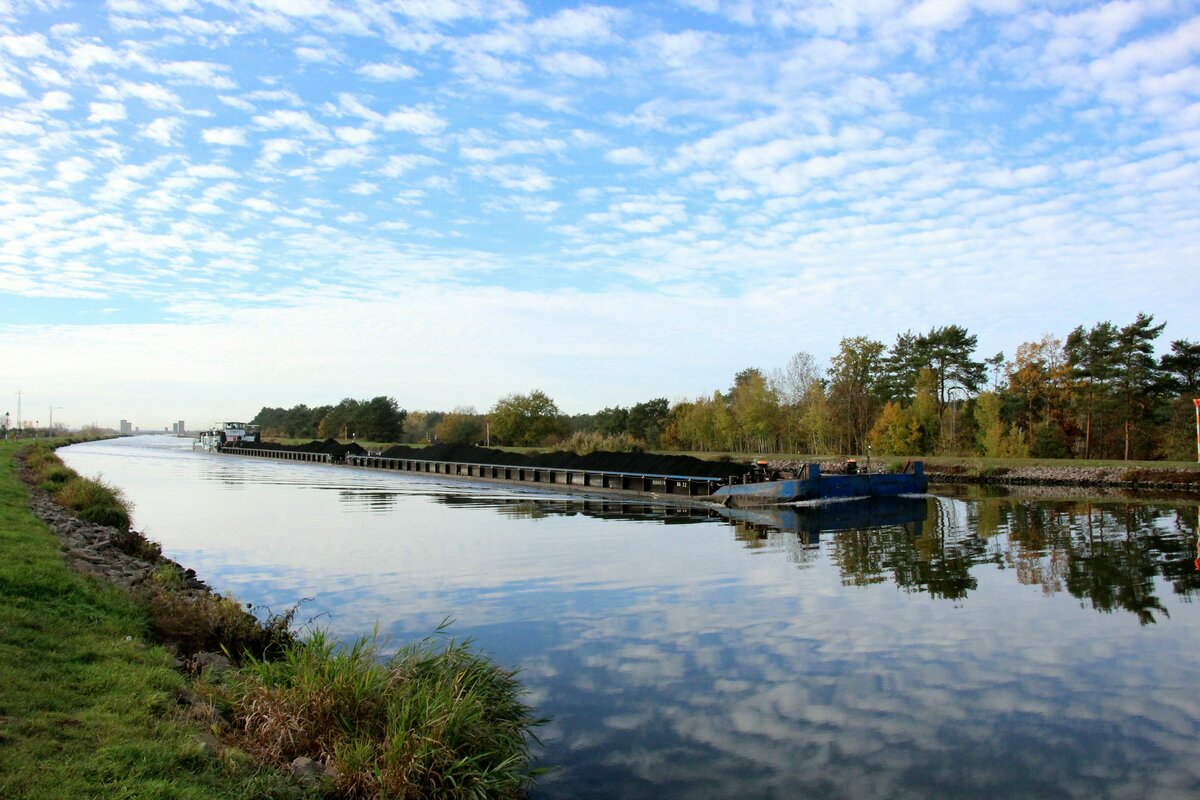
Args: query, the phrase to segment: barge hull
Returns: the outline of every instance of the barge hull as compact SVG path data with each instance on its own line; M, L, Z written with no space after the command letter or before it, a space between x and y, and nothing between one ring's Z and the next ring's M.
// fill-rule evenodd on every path
M924 494L929 486L921 462L914 461L906 465L905 471L900 473L822 475L818 464L807 464L799 478L755 483L722 486L714 494L712 500L723 505L734 507L768 506L806 500L843 499L871 497L889 497L908 494Z

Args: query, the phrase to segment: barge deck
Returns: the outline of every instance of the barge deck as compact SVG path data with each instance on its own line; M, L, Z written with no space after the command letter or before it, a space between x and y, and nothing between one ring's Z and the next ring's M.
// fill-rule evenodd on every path
M477 482L523 486L532 489L626 498L651 498L677 502L715 504L727 507L752 507L775 506L803 500L844 499L859 497L884 497L926 493L927 482L921 461L910 462L904 473L823 475L816 463L805 465L794 479L756 480L749 474L729 476L725 478L480 463L350 454L338 457L327 453L288 449L271 449L248 446L220 447L217 452L244 456L329 464L342 464L354 468L412 473L432 477L446 477Z

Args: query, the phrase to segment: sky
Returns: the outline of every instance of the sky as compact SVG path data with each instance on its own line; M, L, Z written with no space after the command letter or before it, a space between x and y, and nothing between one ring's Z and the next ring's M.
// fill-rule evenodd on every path
M263 406L315 405L388 394L407 410L487 409L502 396L542 389L567 413L709 395L747 366L771 371L804 351L826 366L843 337L865 335L891 345L897 334L957 323L979 337L978 359L1106 319L1122 326L1142 311L1168 323L1160 343L1200 337L1195 307L1200 244L1200 1L1036 2L1029 0L667 0L593 5L505 0L0 0L0 410L32 420L115 427L122 418L144 429L251 417Z

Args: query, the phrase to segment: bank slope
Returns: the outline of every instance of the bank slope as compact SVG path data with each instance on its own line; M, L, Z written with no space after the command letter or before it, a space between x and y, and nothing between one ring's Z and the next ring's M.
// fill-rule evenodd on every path
M203 744L202 730L179 713L177 699L185 689L184 678L171 668L172 657L165 649L147 644L148 617L122 592L70 571L60 553L58 541L30 511L28 490L19 479L15 457L19 443L1 442L0 447L0 798L69 798L92 797L171 798L295 797L295 789L280 776L229 754L220 760Z

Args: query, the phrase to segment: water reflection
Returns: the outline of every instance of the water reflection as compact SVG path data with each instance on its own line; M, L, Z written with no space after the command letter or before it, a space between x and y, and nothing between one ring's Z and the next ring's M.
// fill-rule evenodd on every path
M387 512L395 508L398 497L397 493L393 492L338 489L339 499L345 502L371 512Z
M1194 753L1200 722L1194 691L1200 620L1195 603L1196 504L1153 500L970 495L921 498L859 516L856 508L792 509L768 519L640 503L593 501L313 466L150 452L138 460L122 444L67 451L68 463L123 485L137 504L138 521L174 556L247 601L281 607L305 595L316 598L308 608L346 639L371 630L376 621L396 644L425 635L446 616L502 663L519 667L539 712L555 718L544 734L544 760L561 768L538 785L534 798L818 797L829 798L1013 797L1190 798L1200 793L1200 768Z
M1101 612L1128 611L1146 625L1169 613L1156 595L1155 578L1167 578L1174 593L1191 597L1200 587L1196 548L1197 509L1141 501L1035 500L1011 495L985 495L969 501L943 497L897 497L755 509L736 509L552 496L488 497L454 493L431 496L435 502L449 507L487 509L511 519L532 521L575 516L663 525L729 523L735 540L748 549L779 551L801 568L819 556L822 533L828 540L828 556L840 569L842 585L859 587L888 582L935 599L962 601L979 585L975 571L984 566L1015 571L1019 584L1040 587L1047 595L1065 591ZM395 504L396 493L341 492L343 500L388 509Z

